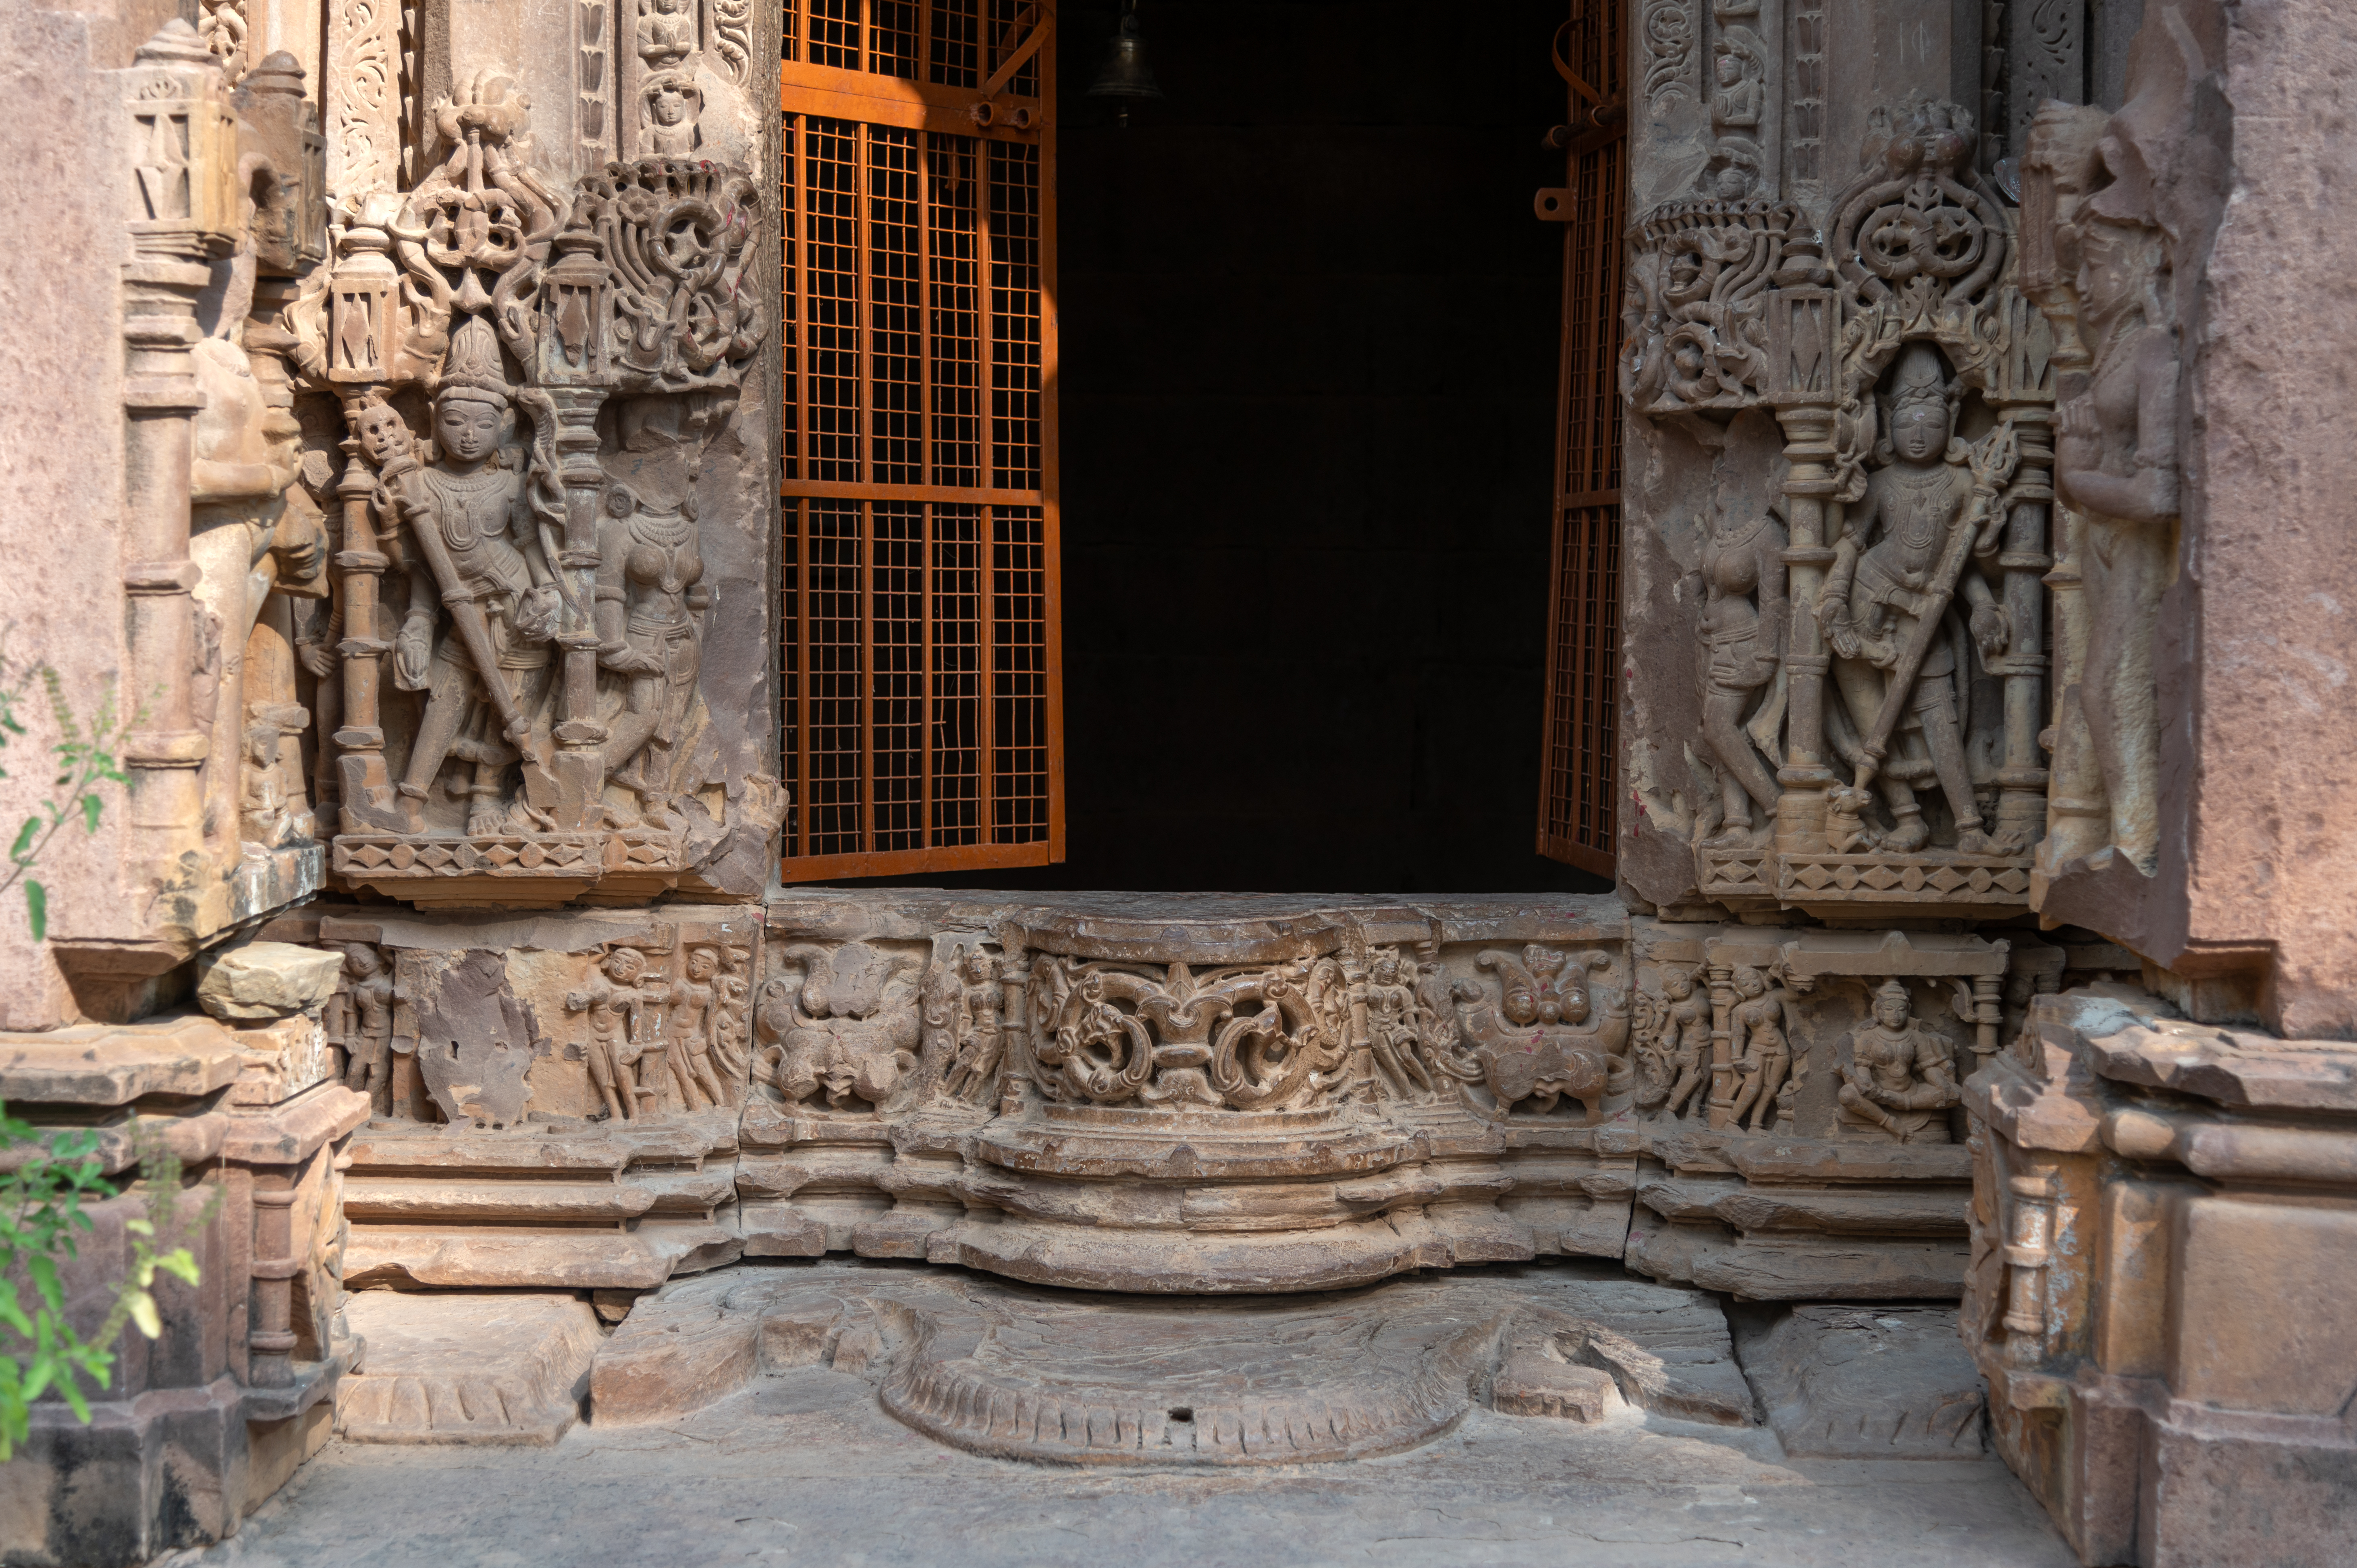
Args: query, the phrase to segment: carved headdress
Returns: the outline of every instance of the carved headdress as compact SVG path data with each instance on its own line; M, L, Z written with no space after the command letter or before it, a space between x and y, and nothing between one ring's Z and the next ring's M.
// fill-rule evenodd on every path
M490 403L503 409L511 404L511 392L502 368L497 336L487 319L479 316L467 316L452 334L442 369L433 389L436 401L450 398Z
M1947 362L1929 342L1910 342L1900 356L1900 363L1890 369L1890 378L1874 395L1883 408L1883 429L1887 430L1907 410L1927 404L1943 411L1951 417L1956 416L1956 403L1964 400L1964 386L1947 372Z

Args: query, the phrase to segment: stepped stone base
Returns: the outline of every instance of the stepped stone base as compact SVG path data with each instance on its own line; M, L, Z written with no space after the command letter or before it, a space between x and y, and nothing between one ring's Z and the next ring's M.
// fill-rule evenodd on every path
M1627 1405L1684 1419L1744 1426L1758 1419L1717 1307L1699 1293L1540 1268L1394 1281L1363 1291L1175 1302L1038 1291L953 1272L824 1264L741 1268L673 1283L640 1302L598 1355L590 1391L598 1426L668 1422L748 1386L762 1372L816 1365L867 1377L889 1413L936 1440L981 1455L1083 1465L1246 1466L1355 1459L1410 1448L1447 1432L1480 1399L1507 1413L1597 1421Z
M368 1338L371 1352L364 1373L346 1379L337 1400L337 1433L355 1442L553 1444L577 1421L592 1360L605 1338L592 1305L571 1295L549 1294L409 1294L379 1290L353 1295L347 1315Z

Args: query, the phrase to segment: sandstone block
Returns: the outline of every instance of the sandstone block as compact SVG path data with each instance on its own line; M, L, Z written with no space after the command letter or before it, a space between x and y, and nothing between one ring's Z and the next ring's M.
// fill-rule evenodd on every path
M206 1012L218 1018L238 1022L264 1022L301 1013L315 1015L337 989L344 961L341 952L280 942L255 941L228 950L201 961L197 996Z
M369 1292L351 1296L346 1316L370 1346L364 1371L341 1384L337 1400L337 1431L351 1441L425 1444L476 1443L553 1444L578 1418L593 1359L604 1338L590 1304L571 1294Z
M1956 1314L1951 1309L1805 1305L1739 1334L1737 1341L1744 1369L1759 1389L1770 1423L1789 1455L1832 1458L1952 1458L1983 1452L1985 1396L1974 1361L1956 1332Z

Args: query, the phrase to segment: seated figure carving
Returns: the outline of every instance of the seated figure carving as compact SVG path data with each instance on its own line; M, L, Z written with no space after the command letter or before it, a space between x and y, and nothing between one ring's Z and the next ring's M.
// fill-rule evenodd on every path
M1950 1041L1912 1018L1910 996L1902 980L1887 980L1875 994L1871 1019L1847 1036L1848 1058L1841 1063L1836 1118L1844 1133L1908 1143L1943 1143L1951 1141L1946 1111L1961 1102Z

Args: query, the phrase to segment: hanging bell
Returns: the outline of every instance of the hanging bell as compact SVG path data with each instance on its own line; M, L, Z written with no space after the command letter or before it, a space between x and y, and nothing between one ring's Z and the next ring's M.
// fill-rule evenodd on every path
M1128 123L1129 101L1160 100L1164 97L1146 61L1136 13L1136 0L1124 0L1117 33L1103 63L1088 91L1087 96L1112 98L1121 102L1117 115L1118 123L1125 128Z

